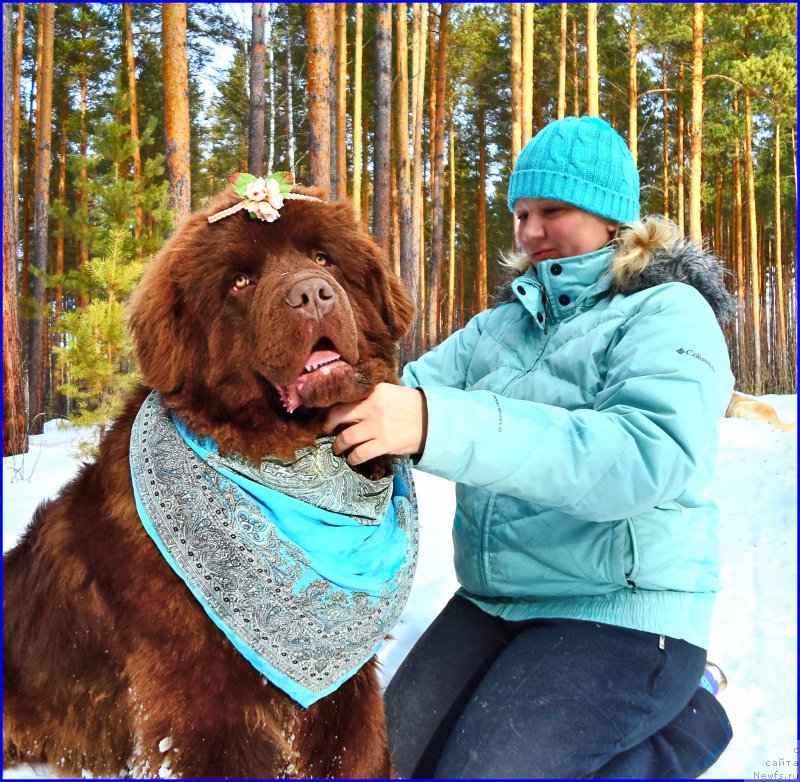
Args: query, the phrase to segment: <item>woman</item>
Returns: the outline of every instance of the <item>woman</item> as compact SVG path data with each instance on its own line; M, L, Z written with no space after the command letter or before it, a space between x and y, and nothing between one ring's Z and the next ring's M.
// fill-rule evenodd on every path
M716 420L724 414L734 383L719 322L732 311L717 261L682 239L672 224L654 217L639 223L639 176L623 138L601 119L584 117L552 122L527 144L516 164L507 193L522 254L510 261L522 273L505 290L499 305L473 318L466 327L404 369L401 387L382 384L361 404L342 406L329 416L329 431L340 430L333 448L354 465L381 454L416 454L418 468L457 482L457 510L454 525L455 568L461 587L411 651L386 690L387 717L396 770L404 777L498 778L509 777L691 778L713 764L732 736L726 713L711 692L719 683L706 659L711 608L718 585L717 512L701 492L710 480L716 444Z

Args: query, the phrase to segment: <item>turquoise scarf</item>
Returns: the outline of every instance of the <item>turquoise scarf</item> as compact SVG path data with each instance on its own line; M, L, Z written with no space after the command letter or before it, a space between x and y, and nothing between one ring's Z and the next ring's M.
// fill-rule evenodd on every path
M159 394L153 390L139 411L132 431L130 457L134 495L142 523L167 560L229 640L261 674L305 707L335 690L373 656L405 605L416 565L417 535L416 499L408 460L394 462L392 476L373 482L352 471L343 459L331 454L332 437L319 440L315 448L303 449L290 465L267 459L259 464L237 456L222 456L213 440L198 440L185 425L163 408Z

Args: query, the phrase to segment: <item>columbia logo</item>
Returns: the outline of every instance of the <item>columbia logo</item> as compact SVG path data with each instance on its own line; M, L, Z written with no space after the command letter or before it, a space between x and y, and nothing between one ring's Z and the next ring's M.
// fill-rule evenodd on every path
M694 351L685 349L681 347L676 350L677 354L685 354L698 360L702 362L708 366L712 371L715 371L713 365L704 357L700 354Z

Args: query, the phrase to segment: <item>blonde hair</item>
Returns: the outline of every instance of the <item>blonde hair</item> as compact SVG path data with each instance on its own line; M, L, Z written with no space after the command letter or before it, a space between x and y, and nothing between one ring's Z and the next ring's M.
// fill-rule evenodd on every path
M615 248L610 270L617 284L623 286L633 277L639 274L646 268L653 253L677 244L682 238L679 228L674 222L661 216L652 215L644 218L640 221L619 226L615 238L611 241Z
M669 219L653 214L633 223L626 223L618 225L616 233L610 244L615 248L610 270L617 283L623 285L632 277L642 272L646 267L652 254L659 250L665 249L680 241L682 237L678 226ZM521 250L501 252L500 265L523 274L531 265L530 258Z

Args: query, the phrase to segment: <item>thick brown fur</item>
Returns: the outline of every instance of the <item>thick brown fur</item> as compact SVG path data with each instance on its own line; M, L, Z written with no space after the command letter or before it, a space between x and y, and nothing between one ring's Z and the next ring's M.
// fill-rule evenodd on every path
M132 492L128 452L132 422L150 387L161 390L166 405L184 417L199 436L211 435L222 449L255 458L271 455L289 457L319 436L326 406L365 397L376 382L396 380L395 346L410 324L414 310L398 279L347 203L287 201L274 224L252 219L243 211L210 225L206 217L237 202L230 190L205 210L189 216L149 266L132 302L132 328L145 383L104 437L95 463L86 464L54 500L41 505L18 545L4 556L4 767L22 762L46 762L65 775L159 777L159 772L187 778L386 777L390 772L382 702L373 661L332 694L305 710L265 681L219 631L158 551L139 520ZM290 416L281 403L275 386L291 383L321 338L352 365L315 383L303 406ZM335 295L328 312L319 317L291 299L294 284L313 287L322 280Z
M734 390L725 417L765 421L784 432L797 430L797 423L787 423L780 419L774 407L766 402L746 396Z

